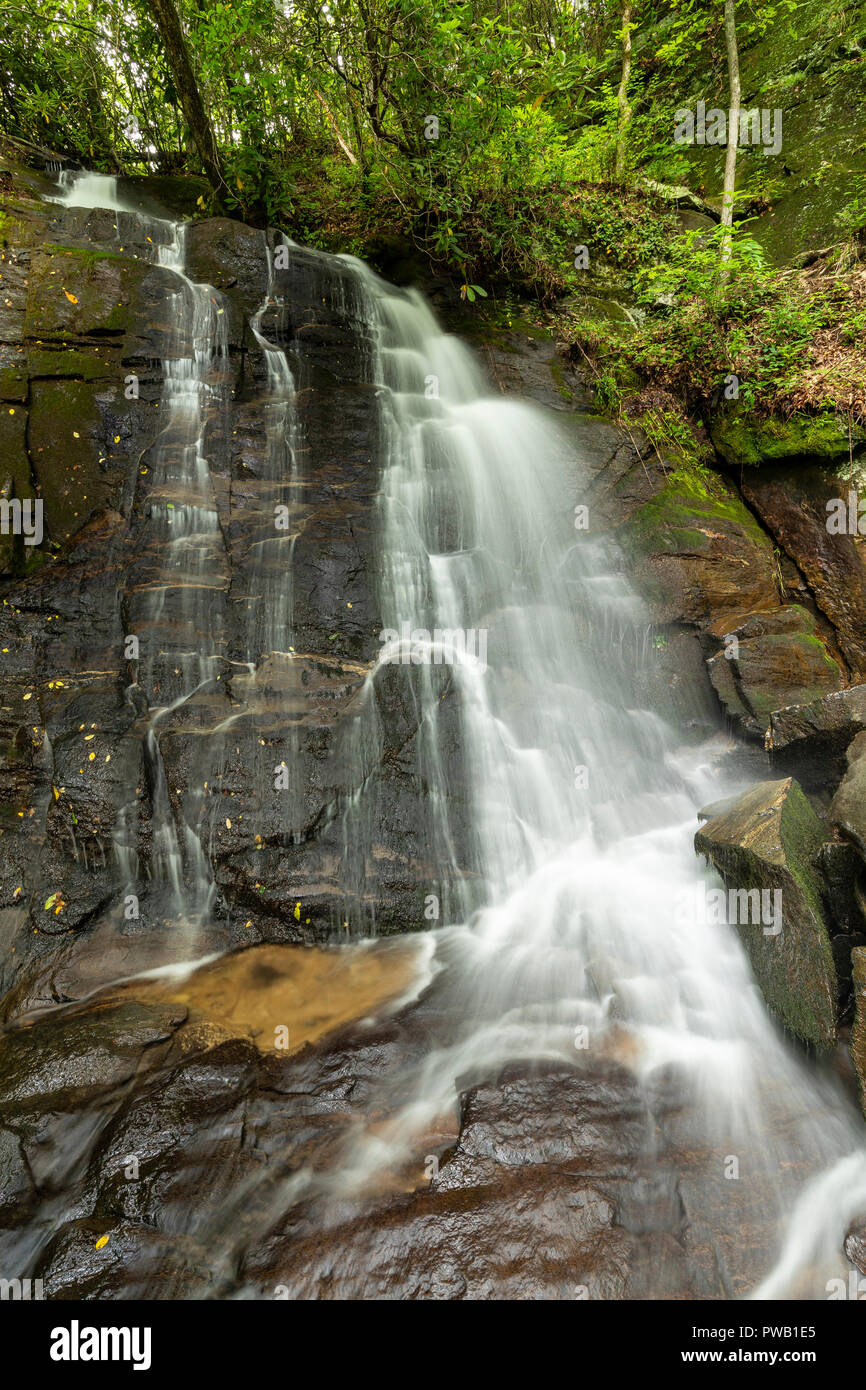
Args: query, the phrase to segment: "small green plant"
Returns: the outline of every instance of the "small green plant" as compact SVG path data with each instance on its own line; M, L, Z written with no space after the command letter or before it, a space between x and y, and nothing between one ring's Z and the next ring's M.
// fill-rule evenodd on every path
M613 372L607 371L600 373L595 382L595 393L596 401L600 409L608 413L617 414L621 410L622 399L618 383Z

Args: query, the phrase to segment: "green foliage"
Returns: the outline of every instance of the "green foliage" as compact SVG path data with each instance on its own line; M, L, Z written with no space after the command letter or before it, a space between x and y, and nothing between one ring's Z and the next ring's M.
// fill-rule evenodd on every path
M710 230L691 230L670 242L665 261L641 267L636 278L639 298L645 302L655 299L661 292L710 300L716 296L720 247L723 231L719 224ZM741 292L744 282L754 286L760 283L766 267L762 246L745 230L747 222L737 222L732 229L731 248L731 283Z

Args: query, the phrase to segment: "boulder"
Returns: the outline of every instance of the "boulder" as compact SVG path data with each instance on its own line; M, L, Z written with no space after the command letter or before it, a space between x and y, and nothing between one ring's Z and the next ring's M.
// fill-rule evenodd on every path
M715 624L711 631L725 639L725 648L707 661L710 676L722 703L731 717L738 719L744 731L763 740L772 711L784 703L810 702L843 686L842 672L822 641L814 616L798 603L765 611L753 612L739 620ZM728 629L723 635L721 628L726 625Z
M792 778L759 783L741 796L735 805L704 825L695 836L696 851L706 856L722 875L729 889L781 893L782 930L759 919L735 922L768 1007L794 1036L819 1048L831 1048L836 1038L835 1008L837 988L828 928L822 900L820 877L812 862L824 838L823 828L799 785Z
M773 710L765 740L774 770L796 776L810 792L836 786L845 771L845 752L852 739L866 727L866 685L859 685L825 696L806 704L797 704Z
M651 596L657 622L682 621L706 627L724 617L733 619L755 609L766 611L779 604L775 565L771 543L731 487L721 480L713 493L698 479L671 474L654 495L628 511L626 521L618 529L617 538L636 562L637 581L643 581ZM615 484L614 491L619 495L631 485L627 475Z

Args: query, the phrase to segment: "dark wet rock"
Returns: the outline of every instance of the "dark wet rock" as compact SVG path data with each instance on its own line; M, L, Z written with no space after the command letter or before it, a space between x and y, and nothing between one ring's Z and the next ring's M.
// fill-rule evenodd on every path
M835 794L827 814L828 821L836 828L841 836L855 845L862 858L866 860L866 730L856 735L846 750L847 771Z
M670 1071L645 1092L625 1065L589 1056L582 1067L527 1062L455 1080L453 1100L372 1188L334 1188L331 1179L351 1155L363 1126L373 1136L415 1096L414 1076L435 1049L454 1044L456 1020L435 984L417 1004L385 1019L352 1023L293 1054L222 1033L215 1021L177 1004L135 1001L131 988L83 1007L55 1010L6 1035L15 1049L14 1091L0 1117L0 1170L10 1175L9 1201L0 1204L0 1257L44 1281L47 1298L301 1297L556 1298L729 1297L754 1285L771 1244L759 1181L751 1185L747 1215L722 1175L721 1155L704 1150L691 1131L685 1090Z
M518 327L479 339L476 345L477 354L494 388L505 394L524 397L549 409L564 413L591 410L595 403L595 391L578 368L563 357L555 341L548 335L527 325L525 329Z
M461 1099L461 1134L454 1152L447 1153L428 1189L356 1209L336 1230L304 1237L290 1227L277 1228L248 1255L242 1275L265 1297L494 1298L602 1298L639 1296L649 1263L666 1270L671 1283L682 1293L694 1277L679 1241L681 1214L674 1190L653 1194L655 1219L646 1230L636 1229L631 1212L649 1121L644 1102L623 1068L601 1063L584 1075L565 1068L509 1068L500 1078L470 1089ZM427 1160L418 1154L419 1171Z
M829 1049L835 1041L836 980L818 873L813 862L824 838L822 826L798 784L791 779L761 783L746 792L733 807L705 824L695 836L695 849L706 856L721 873L729 889L742 894L735 922L768 1006L794 1035L817 1046ZM773 920L774 894L781 894L781 924ZM754 911L762 893L766 893L769 912ZM752 891L751 904L743 896Z
M364 293L344 262L296 246L274 275L273 298L264 308L261 331L287 354L296 387L296 460L303 488L267 476L266 364L249 324L268 296L268 250L277 237L226 219L208 219L185 231L190 273L210 284L228 325L229 355L213 374L214 395L206 404L206 452L218 515L207 616L220 679L160 722L156 736L178 833L205 834L219 894L211 942L252 931L254 939L319 939L375 920L385 932L422 925L425 891L447 895L422 825L423 772L410 670L386 670L377 677L367 749L361 754L351 735L366 678L381 649L376 568L379 412ZM113 920L123 932L125 873L118 849L137 857L143 883L137 931L161 931L166 907L147 886L153 849L153 768L144 754L148 697L169 701L181 691L174 661L184 593L154 542L153 510L163 496L154 458L160 434L161 357L192 350L176 336L182 280L152 263L155 244L170 239L170 225L104 209L63 208L31 200L9 231L4 355L0 363L9 493L45 499L46 540L32 553L2 537L9 578L0 615L0 733L7 753L0 781L2 987L14 989L17 1008L73 981L69 944ZM363 783L371 833L367 862L342 863L341 818ZM463 771L457 711L444 683L440 719L455 798L454 834L461 837ZM291 568L294 652L272 651L271 613L284 599ZM275 531L275 504L286 502L292 513L292 533ZM293 769L293 788L268 794L282 762ZM141 643L141 668L124 657L129 633ZM165 603L154 621L150 594L169 580ZM261 680L249 681L249 662L259 663Z
M67 1222L48 1241L38 1265L46 1300L146 1299L158 1288L161 1297L171 1299L206 1298L214 1283L206 1247L181 1234L159 1232L149 1224L120 1220L116 1218L84 1218Z
M201 215L201 201L207 202L212 197L212 189L206 178L185 172L183 175L158 174L136 175L120 179L118 185L121 197L141 207L144 212L150 212L157 216L170 217L195 217Z
M34 1185L18 1136L12 1130L0 1129L0 1226L7 1228L25 1220L36 1196Z
M229 343L239 348L247 337L245 323L261 305L267 285L267 235L235 220L218 218L195 223L187 228L187 273L190 279L213 286L231 307L229 318Z
M3 1078L2 1114L10 1119L43 1109L76 1110L86 1101L118 1091L137 1074L143 1053L170 1041L173 1031L184 1021L185 1011L173 1005L155 1009L131 1002L88 1012L85 1016L61 1012L51 1015L36 1029L26 1027L8 1030L0 1038L0 1062Z
M826 912L833 932L852 933L866 928L866 875L860 855L853 844L838 840L824 842L815 860L822 877L822 889Z
M771 714L767 738L767 746L774 769L796 775L808 790L816 791L835 786L845 773L845 751L853 738L866 728L866 686L859 685L821 698L809 704L777 709Z
M866 946L866 936L861 931L835 936L831 942L831 946L837 982L837 1017L841 1025L850 1022L854 1012L855 1002L855 995L853 979L853 953Z

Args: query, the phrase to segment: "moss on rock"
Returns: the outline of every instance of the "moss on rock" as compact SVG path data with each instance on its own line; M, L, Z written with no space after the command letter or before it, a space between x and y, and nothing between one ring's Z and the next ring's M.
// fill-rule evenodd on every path
M849 436L849 421L843 416L830 411L812 416L798 411L786 418L776 416L760 419L744 409L728 409L717 414L711 422L710 433L714 446L729 464L737 466L756 466L764 462L798 458L818 458L828 460L847 458L851 446L858 447L866 441L866 430L860 425L854 425Z

